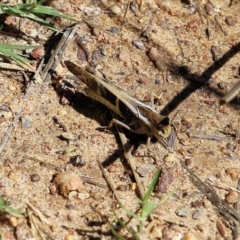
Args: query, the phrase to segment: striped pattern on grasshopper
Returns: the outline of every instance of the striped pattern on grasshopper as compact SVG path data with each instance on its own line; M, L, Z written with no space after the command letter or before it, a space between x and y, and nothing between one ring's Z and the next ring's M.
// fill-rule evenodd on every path
M69 61L64 61L65 64L70 72L75 75L78 79L88 86L84 91L87 96L103 104L113 111L123 119L123 121L120 121L114 118L110 124L115 123L133 132L140 134L146 134L148 137L148 144L154 135L164 148L171 147L174 145L175 132L172 125L171 126L169 117L159 115L154 109L147 105L139 101L134 98L124 90L114 85L105 79L92 74L81 67Z

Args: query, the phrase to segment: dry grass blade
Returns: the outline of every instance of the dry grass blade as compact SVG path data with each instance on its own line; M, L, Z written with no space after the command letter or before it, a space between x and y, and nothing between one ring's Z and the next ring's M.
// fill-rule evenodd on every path
M99 165L100 168L108 184L112 191L120 206L122 206L122 204L118 195L113 186L113 185L110 180L105 170L100 162L101 161L98 161Z
M75 33L77 28L77 25L72 28L68 28L64 34L63 35L61 40L59 44L52 55L50 56L52 56L46 65L43 71L44 71L48 73L49 68L54 69L61 60L62 56L60 52L64 50L66 46L66 45L73 37ZM27 90L23 99L23 103L16 114L14 119L13 119L11 124L9 124L9 126L0 144L0 157L9 140L15 127L13 126L17 126L17 123L20 116L28 100L28 98L34 87L34 83L32 82L31 82ZM33 78L41 72L41 76L42 76L42 64L40 64ZM49 76L49 74L45 74L44 76L45 78ZM59 61L56 61L56 56L58 56Z
M223 104L228 103L236 97L240 91L240 80L228 93L224 95L220 101L220 104Z
M181 162L182 167L188 172L189 176L190 179L195 186L208 198L215 207L218 213L223 216L226 220L234 223L239 225L240 221L240 214L235 210L231 207L225 202L209 187L196 176L196 174L183 163Z
M135 162L129 150L126 150L127 139L126 138L123 132L122 127L116 124L115 124L117 128L122 144L125 152L125 156L127 160L129 165L130 165L131 169L137 184L140 196L140 199L143 200L144 198L144 191L143 187L141 183L141 181L138 174L137 173L135 169L136 169ZM115 114L115 118L117 117Z

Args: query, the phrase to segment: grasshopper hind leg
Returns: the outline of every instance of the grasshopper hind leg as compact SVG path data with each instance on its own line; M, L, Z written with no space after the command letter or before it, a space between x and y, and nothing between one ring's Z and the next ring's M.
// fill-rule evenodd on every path
M108 126L101 126L101 128L105 129L109 129L110 128L115 124L116 124L130 131L132 131L132 129L128 126L119 120L118 120L114 118L113 118L109 124Z

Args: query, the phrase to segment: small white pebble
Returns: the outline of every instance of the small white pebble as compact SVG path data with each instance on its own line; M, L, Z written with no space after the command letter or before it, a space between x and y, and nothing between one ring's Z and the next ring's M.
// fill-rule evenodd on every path
M8 89L15 92L16 91L16 87L14 85L10 85L9 84Z
M165 155L164 161L168 163L170 163L174 161L175 159L175 154L173 153L169 153L166 157Z
M185 234L184 235L182 239L183 240L198 240L198 239L193 233L189 232Z
M120 15L121 14L121 10L118 6L114 5L115 6L110 7L110 10L116 15Z
M6 119L10 119L12 116L12 112L2 112L2 116Z
M57 114L61 116L67 115L66 114L67 112L63 109L58 109Z

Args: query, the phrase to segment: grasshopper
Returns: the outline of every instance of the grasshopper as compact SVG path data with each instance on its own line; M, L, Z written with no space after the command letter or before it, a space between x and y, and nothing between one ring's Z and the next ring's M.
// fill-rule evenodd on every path
M152 108L137 100L125 91L109 82L107 80L92 74L88 72L81 67L69 61L64 61L65 64L70 72L76 76L80 80L88 86L84 91L87 96L103 104L109 108L123 119L123 122L116 119L113 119L108 127L111 127L113 123L117 124L133 132L140 134L146 134L148 137L148 145L150 142L150 140L154 135L164 148L171 147L174 145L174 134L173 127L170 123L169 117L160 115Z

